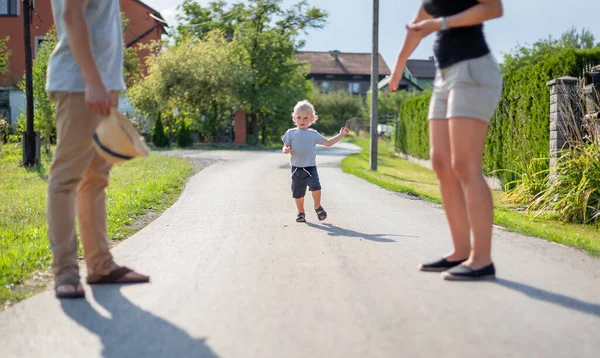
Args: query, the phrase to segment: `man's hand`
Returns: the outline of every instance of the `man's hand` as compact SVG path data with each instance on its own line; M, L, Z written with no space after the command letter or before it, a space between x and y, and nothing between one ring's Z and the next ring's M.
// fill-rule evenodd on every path
M292 154L292 152L291 147L286 145L287 146L284 146L282 150L283 154Z
M343 136L341 137L348 135L349 131L349 129L345 126L340 129L340 134Z
M109 115L111 107L116 107L116 104L102 82L87 84L85 92L85 100L89 111L101 115Z

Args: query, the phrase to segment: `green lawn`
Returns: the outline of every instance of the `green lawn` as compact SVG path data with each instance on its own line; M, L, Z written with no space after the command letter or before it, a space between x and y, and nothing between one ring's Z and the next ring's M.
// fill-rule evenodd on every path
M18 166L21 156L21 145L7 144L0 148L0 302L19 300L25 298L25 294L13 291L13 285L23 282L35 271L48 269L51 258L46 230L45 205L48 172L51 159L50 155L42 155L40 166L25 169ZM148 158L137 159L115 167L112 172L107 200L109 237L116 241L126 238L139 229L132 225L136 220L150 211L160 212L166 209L176 200L182 189L185 181L192 171L192 165L181 159L152 153Z
M342 161L342 168L344 172L357 176L389 190L414 194L434 203L442 203L437 180L434 172L417 164L397 157L394 153L393 143L389 141L380 141L378 145L378 171L374 172L369 169L369 139L362 137L358 139L351 138L347 141L363 147L363 152L349 156ZM494 219L495 223L512 231L545 239L567 245L581 248L593 255L600 256L600 231L594 227L577 224L562 223L548 218L535 218L514 210L514 207L501 202L502 192L492 191L496 208Z

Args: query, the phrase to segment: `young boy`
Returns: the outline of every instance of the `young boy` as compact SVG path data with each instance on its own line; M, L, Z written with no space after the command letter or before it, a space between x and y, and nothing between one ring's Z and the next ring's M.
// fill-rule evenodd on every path
M321 187L316 166L316 145L320 144L324 146L332 146L337 143L340 139L347 135L349 131L347 127L341 128L339 134L332 138L328 139L315 130L308 127L318 119L313 105L307 101L299 101L295 107L292 115L296 128L288 129L282 138L284 145L282 150L284 154L291 154L292 188L292 195L295 200L298 211L296 222L306 222L304 207L304 199L307 185L312 193L315 210L320 221L327 219L327 213L320 204L321 198Z

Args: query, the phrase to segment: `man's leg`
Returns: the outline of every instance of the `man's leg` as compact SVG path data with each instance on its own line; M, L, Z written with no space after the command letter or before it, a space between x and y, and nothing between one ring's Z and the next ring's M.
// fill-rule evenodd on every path
M100 119L97 115L89 113L86 108L83 94L65 93L58 93L53 96L56 100L56 112L57 144L48 180L47 207L48 232L53 254L52 268L56 280L63 283L65 277L78 276L78 243L75 229L76 197L76 190L86 169L91 161L95 152L92 140L93 133ZM70 292L74 291L74 287L67 285L61 285L56 291Z
M98 153L94 152L93 158L83 175L83 177L77 191L78 213L77 211L84 254L84 258L87 266L88 279L95 280L102 276L108 275L112 271L118 267L114 262L109 249L109 244L107 230L106 199L106 194L105 190L109 182L109 173L112 165L102 158Z

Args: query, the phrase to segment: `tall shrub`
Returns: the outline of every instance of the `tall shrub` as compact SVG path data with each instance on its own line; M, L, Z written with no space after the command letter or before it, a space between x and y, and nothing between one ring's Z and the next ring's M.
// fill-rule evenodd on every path
M164 129L161 118L159 113L158 119L156 121L154 129L152 136L152 141L154 145L160 148L167 147L170 145L170 141L166 135L165 134Z

